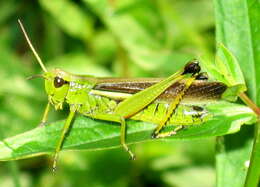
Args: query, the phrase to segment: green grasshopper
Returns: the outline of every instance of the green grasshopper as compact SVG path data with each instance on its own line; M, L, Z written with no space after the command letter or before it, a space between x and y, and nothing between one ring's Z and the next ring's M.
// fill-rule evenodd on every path
M59 69L55 69L51 71L47 70L34 48L21 22L18 20L21 28L28 43L44 73L40 76L44 78L45 82L45 89L48 96L48 102L41 123L45 125L51 104L57 110L62 110L64 102L69 105L70 110L57 145L54 156L53 169L56 168L59 153L69 128L76 113L78 113L96 119L110 121L119 123L121 127L121 136L120 141L122 146L130 155L130 159L135 159L135 156L128 147L125 141L126 131L126 119L131 119L150 122L157 124L152 136L154 138L166 137L174 134L184 126L198 124L200 124L210 118L210 114L203 108L195 105L185 105L185 101L188 103L195 100L202 102L220 98L222 93L226 90L226 85L220 82L209 82L205 73L200 73L200 69L199 62L195 60L189 62L183 68L167 78L135 78L131 79L127 78L98 78L85 75L75 75ZM176 129L166 132L160 132L167 125L177 125Z

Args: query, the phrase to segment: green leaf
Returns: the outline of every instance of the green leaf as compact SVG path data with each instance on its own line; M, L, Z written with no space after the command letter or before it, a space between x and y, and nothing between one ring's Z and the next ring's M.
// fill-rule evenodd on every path
M73 36L84 40L89 39L92 35L93 25L92 21L88 15L75 4L70 1L60 1L62 0L55 1L45 0L41 0L39 1L42 7L50 13L64 31Z
M249 92L250 97L256 102L257 91L258 93L260 90L260 84L256 84L260 82L260 55L258 50L260 45L258 41L260 37L259 24L260 17L259 13L260 7L259 3L252 1L237 1L233 0L229 1L222 0L218 1L215 1L216 25L217 30L216 32L217 42L222 43L231 51L238 61L246 80L247 85ZM260 99L258 96L258 104L260 104ZM235 69L233 71L239 70L240 69Z
M0 45L0 49L1 53L0 58L0 62L6 62L1 65L0 72L1 87L0 88L0 94L15 94L25 96L32 96L39 95L36 90L32 86L28 80L26 80L26 74L28 71L21 63L17 56L11 53L11 51L5 48ZM18 94L17 90L19 90Z
M217 142L217 153L216 157L217 163L216 167L217 171L217 186L234 186L236 187L240 186L242 187L245 180L248 168L249 162L249 157L251 152L250 148L252 145L251 137L253 134L253 130L248 127L241 130L241 131L235 134L224 136L226 137L218 137ZM243 146L241 146L241 137L243 137ZM247 150L245 147L249 147Z
M245 83L243 75L238 62L234 55L222 44L219 44L216 56L216 68L218 68L224 78L223 82L226 82L228 86L243 85L245 85ZM246 88L240 91L242 92L246 91Z
M187 128L181 131L175 135L168 138L172 140L177 139L186 139L203 138L215 136L220 136L226 134L233 133L239 130L242 124L256 122L256 116L249 108L242 105L234 104L226 102L216 102L218 103L213 103L207 106L207 108L214 116L212 119L201 125ZM24 133L4 140L0 142L0 160L5 161L9 160L26 158L44 154L48 154L53 152L60 137L64 121L59 121L47 125L44 127L39 127ZM63 150L87 150L106 149L120 146L120 129L118 124L105 121L95 120L82 116L78 116L75 120L72 128L64 143ZM154 124L137 121L128 120L127 141L130 144L138 142L151 140L151 134L155 127Z
M204 66L207 70L207 72L213 76L216 79L221 82L225 83L228 87L228 88L222 96L222 98L223 98L230 101L235 101L240 93L242 93L246 91L246 87L244 78L238 62L234 55L222 44L219 44L218 47L215 62L214 64L212 61L207 61L204 65Z
M216 32L217 42L222 43L232 52L238 61L246 81L248 90L248 94L253 101L255 101L259 106L260 102L260 96L259 98L260 90L260 55L259 51L260 45L259 41L260 37L260 24L259 26L260 18L260 6L259 2L246 0L247 1L242 1L232 0L228 1L222 0L215 0ZM223 181L218 184L220 187L234 185L226 181L230 180L230 176L236 176L236 186L242 186L246 183L246 186L257 186L260 174L259 158L260 152L259 138L260 138L259 125L255 129L255 144L253 152L252 149L253 142L252 135L249 137L247 132L244 128L240 133L239 140L238 138L231 141L233 137L228 136L224 138L230 141L223 141L225 149L220 149L217 158L217 165L218 173L222 173L222 175L218 175L217 181ZM252 152L249 171L247 174L247 169L242 166L245 160L249 160L251 151ZM226 168L232 168L231 175L223 175L227 172ZM248 154L236 154L238 150ZM232 144L236 141L238 141L238 145L234 147ZM233 69L233 71L238 71L240 75L239 69ZM225 168L221 167L225 164Z
M155 3L149 0L144 0L118 1L116 2L104 0L84 0L85 3L92 8L102 21L112 32L121 47L127 52L127 57L131 58L131 63L135 63L139 67L148 71L155 71L158 75L158 68L166 74L170 74L178 69L175 68L192 59L199 54L204 54L208 57L213 55L208 49L209 42L205 40L205 35L201 33L201 29L209 29L204 25L202 28L197 22L191 25L192 19L189 19L189 23L185 23L184 16L185 18L188 9L190 14L192 14L194 19L211 18L213 17L212 11L210 17L208 13L211 9L211 5L207 2L203 2L203 6L202 2L188 2L194 7L193 11L186 7L186 3L178 2L172 3L172 1L159 1ZM201 5L203 8L207 17L201 14ZM199 22L203 25L205 21ZM190 44L193 44L192 50Z
M167 41L164 28L163 22L158 9L154 3L148 0L141 1L137 0L133 1L119 1L113 4L111 1L103 0L85 0L86 4L91 6L100 17L101 19L112 32L116 37L125 50L127 51L129 56L134 62L144 69L149 70L155 70L159 67L164 67L161 65L173 60L171 50L172 49L167 48Z
M94 34L96 35L92 37L91 48L93 50L94 58L98 64L104 65L108 65L113 59L114 55L115 57L117 47L115 38L114 37L112 33L108 31L104 31L102 32L97 32Z
M58 67L68 72L77 74L82 75L88 75L100 77L111 76L111 73L106 69L104 67L97 64L94 64L92 59L89 56L82 53L81 53L73 52L75 53L71 53L60 56L49 61L48 64L50 64L48 67L48 69L53 69L57 67ZM74 65L77 64L76 66Z

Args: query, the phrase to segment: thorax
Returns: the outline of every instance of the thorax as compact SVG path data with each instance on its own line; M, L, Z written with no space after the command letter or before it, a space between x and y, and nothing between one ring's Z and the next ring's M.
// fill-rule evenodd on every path
M112 112L117 105L117 102L109 98L97 95L91 93L92 87L88 85L75 82L70 82L70 87L68 93L66 97L66 103L67 103L72 107L76 107L79 113L83 114L84 115L90 115L93 113L107 113Z

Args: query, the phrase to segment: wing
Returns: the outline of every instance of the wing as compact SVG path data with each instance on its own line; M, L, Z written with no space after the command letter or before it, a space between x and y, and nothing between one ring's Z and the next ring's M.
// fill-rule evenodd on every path
M116 100L122 100L129 97L133 94L145 89L158 82L165 78L135 78L131 79L127 78L101 78L98 82L94 88L94 94L105 96L112 98ZM195 103L200 102L211 100L215 100L221 98L222 93L226 90L227 86L220 82L213 82L206 80L195 80L189 88L185 93L184 97L182 102L191 102ZM171 100L176 97L185 86L185 79L175 83L171 86L156 99L162 101L167 101Z

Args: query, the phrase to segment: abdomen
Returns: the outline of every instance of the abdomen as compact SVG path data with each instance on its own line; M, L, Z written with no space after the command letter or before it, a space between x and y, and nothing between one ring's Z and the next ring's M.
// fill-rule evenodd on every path
M189 105L185 105L182 104L178 105L174 112L168 120L167 125L197 125L202 123L206 121L212 117L212 115L208 111L201 107ZM152 103L147 107L130 118L131 119L144 121L153 123L158 124L165 119L169 104L161 103Z
M205 121L209 119L212 115L208 111L201 107L191 105L179 104L172 114L168 120L166 124L171 125L193 125L200 124ZM113 114L113 113L119 102L109 98L101 96L95 95L88 95L86 101L80 108L78 112L84 115L89 116L96 114ZM149 122L157 124L164 120L168 109L169 103L155 101L153 102L142 110L138 112L134 115L130 117L130 119Z

